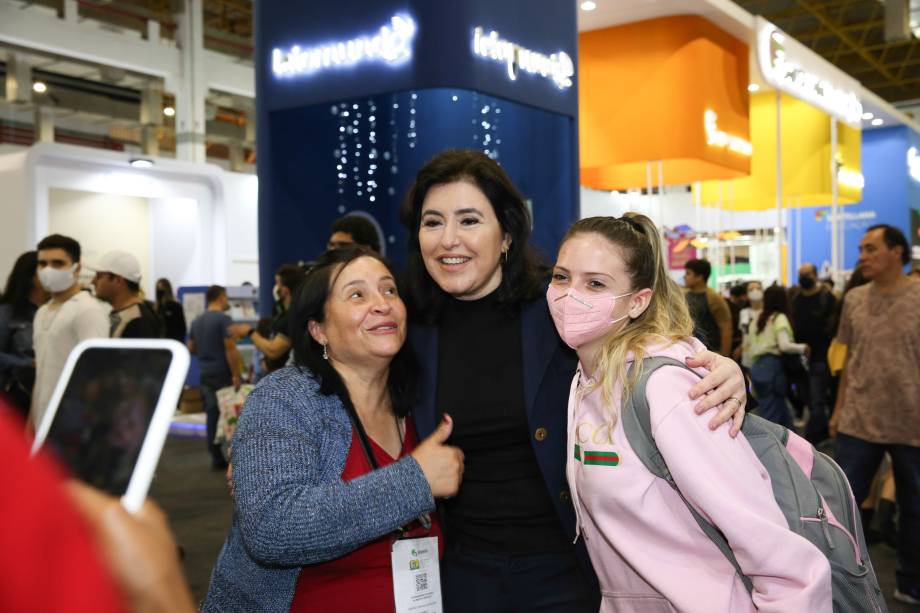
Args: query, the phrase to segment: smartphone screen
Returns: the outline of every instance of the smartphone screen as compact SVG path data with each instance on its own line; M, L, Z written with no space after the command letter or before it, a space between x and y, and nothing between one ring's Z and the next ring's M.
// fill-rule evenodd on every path
M94 347L84 351L75 365L48 433L45 445L74 476L113 495L122 496L126 492L160 396L173 357L169 349L109 348Z

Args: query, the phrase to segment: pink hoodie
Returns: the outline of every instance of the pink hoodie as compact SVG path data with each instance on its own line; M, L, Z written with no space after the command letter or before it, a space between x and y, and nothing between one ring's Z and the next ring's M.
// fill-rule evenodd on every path
M601 612L644 613L677 611L707 613L761 611L821 613L832 611L830 566L823 553L790 530L774 499L769 476L742 435L732 440L727 423L714 432L708 429L709 416L696 416L687 391L700 380L682 368L664 367L651 376L647 389L654 438L681 491L700 513L725 534L745 574L754 581L753 601L729 562L701 530L676 492L663 480L652 475L629 447L619 418L611 429L610 422L620 411L621 386L614 387L615 406L605 405L600 387L583 392L587 383L579 369L574 378L569 403L567 475L577 516L577 531L586 544L603 593ZM698 341L693 340L652 349L649 353L683 360L704 348Z

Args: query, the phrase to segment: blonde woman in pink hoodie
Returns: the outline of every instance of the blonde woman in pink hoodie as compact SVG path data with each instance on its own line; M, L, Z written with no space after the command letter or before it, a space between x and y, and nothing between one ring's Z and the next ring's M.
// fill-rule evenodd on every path
M660 355L685 360L703 348L692 336L692 322L681 290L668 275L656 226L644 215L628 214L622 218L598 217L577 221L563 240L546 298L561 338L577 352L580 361L569 400L567 476L577 516L578 538L584 538L602 590L601 611L621 613L693 612L706 613L760 611L821 613L832 611L830 566L823 553L790 530L773 497L770 478L744 437L730 438L727 424L713 432L689 410L687 392L699 378L679 367L662 367L651 376L646 392L655 441L684 497L726 536L745 575L751 578L754 590L750 594L727 559L699 527L677 492L647 469L629 446L619 417L627 371L633 361Z

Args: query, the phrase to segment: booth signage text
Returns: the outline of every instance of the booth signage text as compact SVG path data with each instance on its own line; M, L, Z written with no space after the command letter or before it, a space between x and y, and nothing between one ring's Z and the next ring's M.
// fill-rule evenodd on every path
M917 181L920 182L920 154L917 147L909 147L907 154L907 162L909 174Z
M865 187L865 180L864 176L861 172L841 167L837 171L837 179L839 184L848 188L861 189Z
M388 24L381 26L376 33L370 36L361 36L348 40L331 42L307 48L295 45L286 51L276 47L272 53L272 71L278 77L287 77L312 74L332 68L341 67L352 67L363 63L378 62L391 65L398 65L408 61L412 55L411 44L417 30L414 20L407 15L394 15Z
M773 24L758 18L757 42L758 62L765 80L772 86L810 103L843 121L856 127L860 126L863 110L862 103L855 92L857 85L847 86L839 84L843 77L839 75L829 76L829 72L822 72L821 59L809 56L810 50L780 31Z
M473 33L473 51L476 56L506 63L508 76L513 81L517 79L520 70L551 79L559 89L567 89L573 85L574 63L570 56L562 50L550 55L533 51L500 37L496 30L485 34L482 27L475 27Z
M718 114L711 110L704 111L704 122L707 144L711 146L723 148L745 156L751 156L753 151L752 143L738 136L729 134L724 131L719 129L717 125Z

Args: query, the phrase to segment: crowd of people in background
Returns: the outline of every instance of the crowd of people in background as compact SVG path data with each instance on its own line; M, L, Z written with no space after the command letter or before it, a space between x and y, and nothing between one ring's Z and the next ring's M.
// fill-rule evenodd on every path
M528 244L530 225L526 204L498 164L476 151L449 151L421 169L400 213L410 236L405 292L397 290L397 275L382 257L378 229L366 218L349 214L332 225L327 251L312 262L283 264L274 274L274 313L254 326L233 321L226 287L208 287L204 312L189 323L168 279L156 280L154 301L145 298L138 258L114 250L84 267L94 274L86 284L79 241L53 234L17 259L0 300L0 402L16 407L33 428L39 423L72 348L89 338L172 338L198 356L208 447L214 470L229 468L216 439L219 388L240 387L244 375L237 343L247 338L260 353L262 378L248 399L232 446L234 521L214 570L205 610L371 610L394 599L389 565L391 535L436 537L440 543L445 610L596 610L601 600L630 608L633 596L675 604L688 583L709 582L709 598L751 597L758 606L772 598L824 610L830 602L830 570L820 555L788 539L780 517L761 508L772 503L770 488L732 478L758 469L743 447L716 491L691 474L684 483L725 533L743 531L743 521L719 516L727 508L739 510L758 535L749 541L758 554L744 560L760 591L746 595L734 568L721 568L702 538L679 564L684 574L667 577L648 571L649 551L622 548L632 533L677 540L696 527L691 514L663 529L646 500L600 487L586 454L616 466L594 431L594 452L572 445L574 413L598 419L621 410L610 390L624 391L628 363L645 355L670 355L710 376L702 380L671 372L654 397L668 406L675 456L738 452L724 423L736 435L746 407L834 453L849 480L858 505L866 501L884 455L890 458L895 488L899 566L896 599L920 605L920 378L920 278L903 273L910 247L899 229L873 225L862 239L858 264L842 293L806 262L792 288L752 281L729 288L725 297L709 285L713 265L699 258L686 262L684 293L666 275L655 226L644 216L586 219L572 227L552 271ZM112 539L98 520L113 501L83 488L69 494L98 532L93 538ZM188 610L191 603L174 561L157 553L164 581L175 594L165 610ZM157 532L152 552L175 546L161 517L124 530L142 541L144 530ZM701 398L696 413L719 407L718 417L700 428L690 398ZM621 582L642 584L639 596L612 593ZM126 549L113 545L104 562L118 565ZM616 552L593 537L618 533ZM115 577L128 587L138 579L122 568ZM717 456L697 464L720 475ZM591 305L601 305L609 316L591 319ZM620 507L646 510L646 515L611 512ZM148 588L136 590L138 599L156 598ZM869 526L873 512L866 506L862 520ZM604 435L613 442L615 420ZM665 484L661 497L677 495Z
M910 244L898 228L883 224L868 228L859 245L859 259L842 292L835 291L832 279L820 279L815 264L806 262L798 270L798 284L788 288L775 284L765 288L758 280L731 287L724 303L734 316L740 340L730 354L743 366L751 391L751 406L764 418L801 432L807 440L831 453L845 471L871 536L884 536L898 548L897 600L920 605L920 413L917 409L920 387L917 371L920 347L920 268L905 274L904 267L910 263ZM713 300L704 298L699 277L708 277L709 262L694 260L687 262L686 292L697 335L713 346L713 339L720 339ZM895 501L870 499L870 491L882 490L879 484L893 479ZM879 470L887 453L890 472Z

